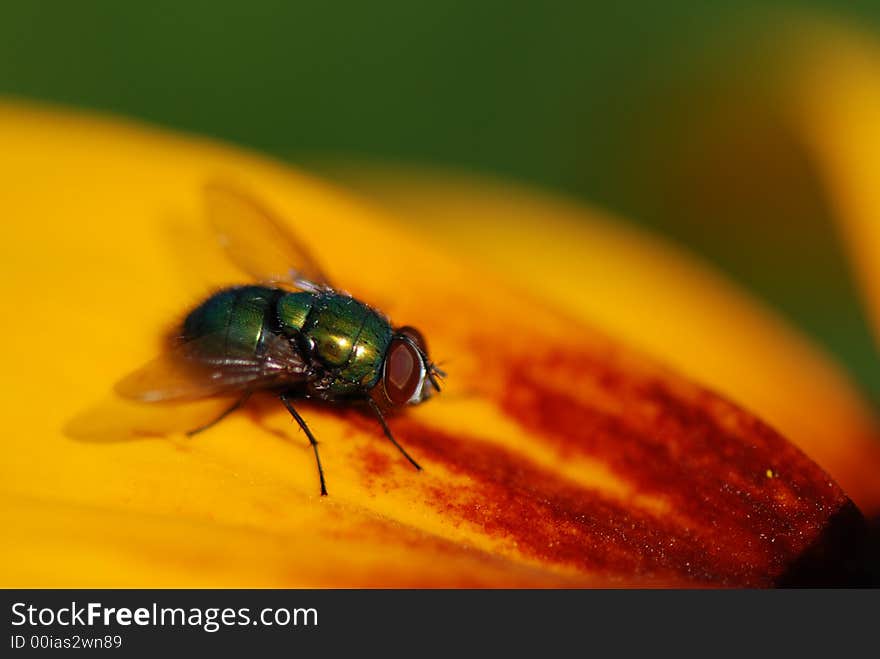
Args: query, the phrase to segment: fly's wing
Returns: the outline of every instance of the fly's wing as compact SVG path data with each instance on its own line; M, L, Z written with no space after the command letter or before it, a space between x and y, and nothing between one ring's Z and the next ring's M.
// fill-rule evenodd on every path
M216 396L229 396L259 389L295 384L305 379L307 366L289 342L279 337L272 337L259 356L227 358L218 356L217 346L222 345L226 337L219 335L210 335L178 345L124 378L116 386L116 391L123 397L144 402L184 401Z
M283 283L307 290L312 289L329 288L330 284L325 274L304 244L267 209L250 196L225 182L211 182L205 188L206 207L209 221L231 261L242 270L259 281L273 283Z

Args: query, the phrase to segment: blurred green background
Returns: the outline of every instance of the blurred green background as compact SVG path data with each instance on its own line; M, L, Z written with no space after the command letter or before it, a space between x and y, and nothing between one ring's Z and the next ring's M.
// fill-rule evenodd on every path
M468 1L303 3L262 0L198 2L3 2L0 6L0 93L111 111L194 132L213 135L299 162L335 157L420 163L499 175L566 192L624 215L690 247L756 292L838 355L875 400L880 399L880 364L809 159L779 113L772 88L774 27L791 15L819 11L867 25L880 25L878 0L769 3L683 1L621 3Z

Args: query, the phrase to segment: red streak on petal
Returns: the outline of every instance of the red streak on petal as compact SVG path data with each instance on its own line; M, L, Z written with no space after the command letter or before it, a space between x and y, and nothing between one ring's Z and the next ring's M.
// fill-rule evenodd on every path
M576 483L478 435L452 434L416 421L405 414L391 421L398 438L420 458L439 464L473 481L470 489L426 485L430 503L456 521L470 524L498 540L504 549L530 559L605 577L609 583L752 586L770 586L819 538L829 521L850 502L837 485L819 468L771 428L712 393L663 372L641 372L583 352L550 349L541 355L497 360L500 386L488 393L505 414L563 457L583 456L602 463L638 493L668 502L669 512L654 511Z
M393 456L386 451L380 451L379 448L371 445L367 445L360 448L358 452L358 457L364 469L364 479L367 485L373 485L375 482L380 481L389 477L392 469Z

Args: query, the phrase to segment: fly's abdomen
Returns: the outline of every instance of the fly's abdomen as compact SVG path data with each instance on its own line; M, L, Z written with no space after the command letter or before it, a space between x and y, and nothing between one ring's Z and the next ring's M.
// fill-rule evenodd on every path
M309 317L318 298L315 294L306 292L285 293L277 302L277 322L281 332L290 337L300 335L309 321Z
M259 353L261 343L271 328L267 327L267 321L272 318L275 304L284 292L277 289L258 286L246 286L226 289L214 294L188 315L183 324L183 338L187 341L203 339L203 353L206 358L252 358Z

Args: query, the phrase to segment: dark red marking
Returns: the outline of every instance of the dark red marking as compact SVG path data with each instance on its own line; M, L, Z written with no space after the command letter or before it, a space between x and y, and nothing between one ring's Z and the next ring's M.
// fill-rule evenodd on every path
M563 456L585 456L599 461L641 493L668 502L669 513L659 515L570 482L478 436L454 435L418 422L405 413L391 421L393 430L411 451L474 481L473 489L466 491L428 486L430 502L451 518L474 525L536 559L606 576L613 582L743 586L770 586L818 539L831 518L850 502L825 473L771 428L710 392L663 374L629 372L615 363L582 352L562 350L495 362L499 386L488 393L508 416Z
M379 448L371 445L365 445L360 448L358 452L358 456L363 467L366 482L370 486L378 480L384 480L388 478L391 472L392 466L392 456L385 452L380 451Z

